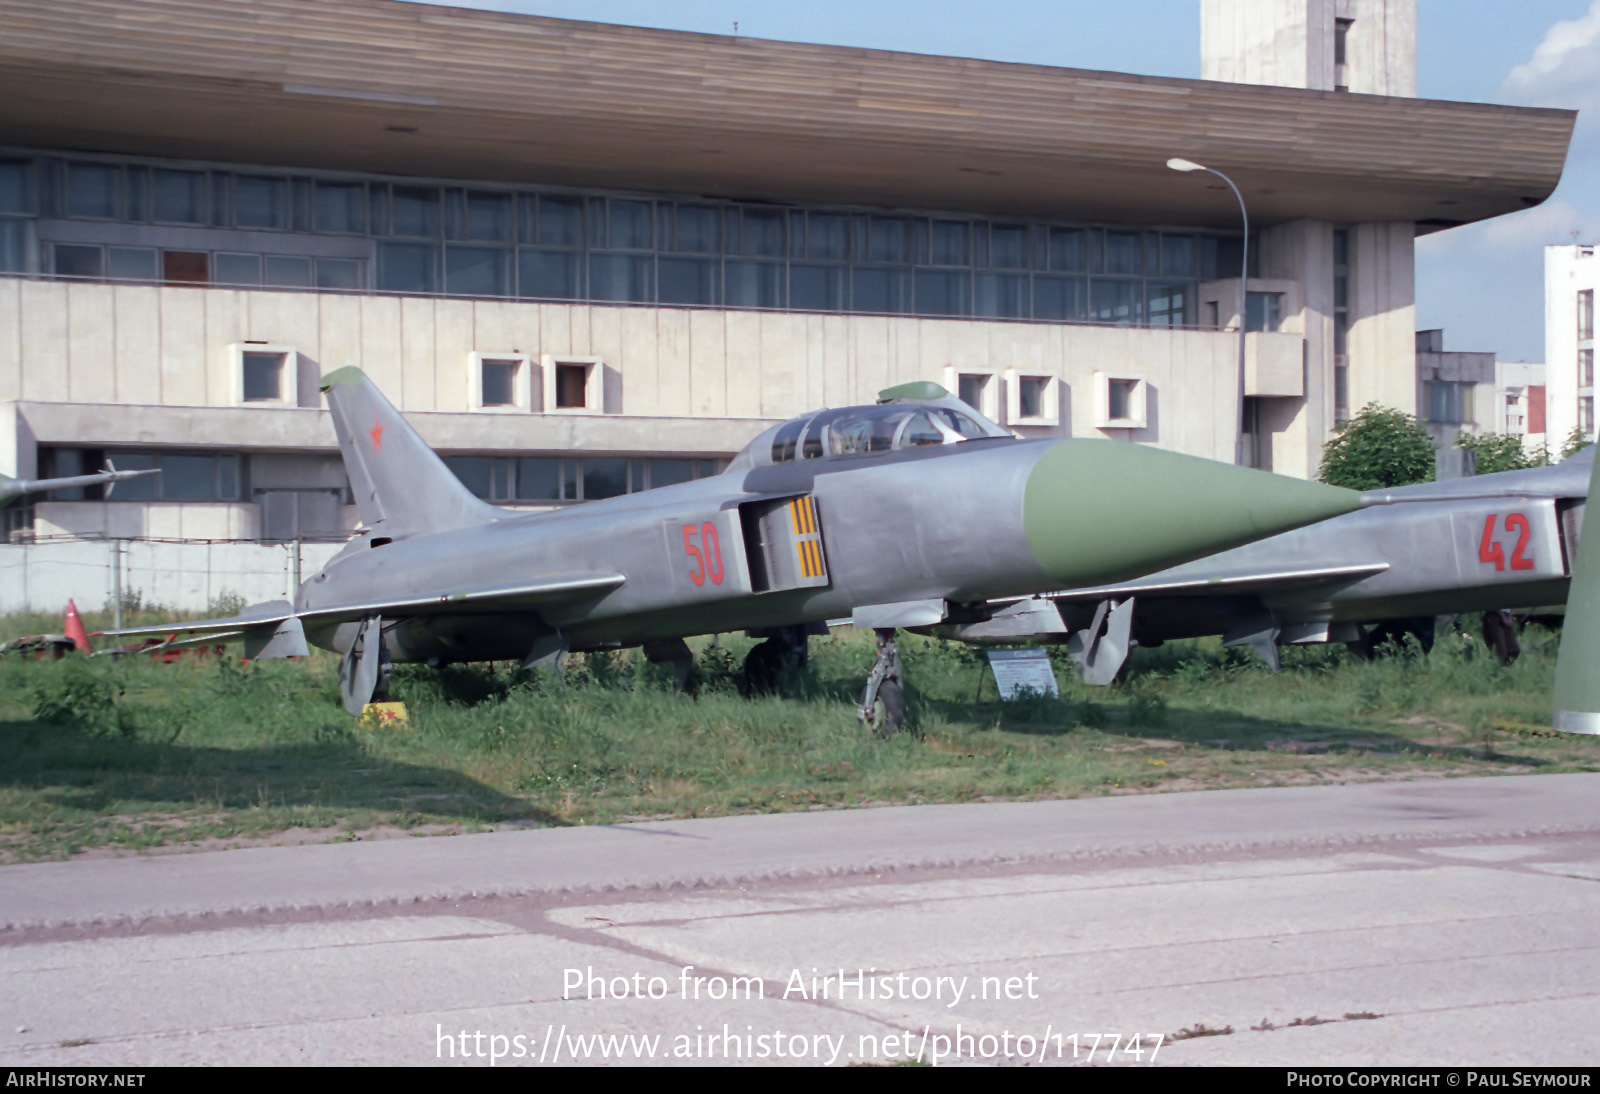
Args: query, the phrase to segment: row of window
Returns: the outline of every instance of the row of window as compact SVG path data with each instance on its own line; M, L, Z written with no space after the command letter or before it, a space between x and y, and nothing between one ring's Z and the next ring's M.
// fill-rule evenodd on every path
M1193 325L1195 285L1239 266L1240 237L1199 232L999 221L967 217L788 208L737 202L683 201L404 183L354 177L322 178L121 161L21 156L0 159L0 270L22 270L26 257L20 216L368 237L370 258L312 259L232 252L159 252L146 248L57 244L47 260L52 273L77 276L325 288L373 288L391 292L835 311Z
M56 275L86 278L154 282L356 290L366 287L365 262L355 259L156 249L158 248L55 243L52 247L52 270Z
M927 266L1044 270L1122 276L1209 277L1239 264L1238 237L1197 233L995 221L959 217L794 209L762 205L468 189L464 187L248 174L238 171L161 167L46 157L0 159L0 213L144 223L583 248Z
M488 501L507 502L592 501L677 484L717 474L716 460L662 458L453 456L444 461L473 494Z
M718 473L716 460L684 458L446 456L445 463L476 496L496 502L541 502L598 500L685 482ZM241 454L112 450L54 447L40 447L40 477L63 477L94 473L110 461L118 470L159 469L161 474L116 482L109 498L115 501L238 501L281 492L287 488L269 487L252 490L249 478L250 458ZM104 487L91 486L52 491L49 498L59 501L104 499ZM348 486L339 492L345 505L350 503Z

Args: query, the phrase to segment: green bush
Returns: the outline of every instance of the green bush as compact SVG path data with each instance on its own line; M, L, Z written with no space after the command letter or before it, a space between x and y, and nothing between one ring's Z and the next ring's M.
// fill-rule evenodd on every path
M1336 435L1324 445L1320 478L1322 482L1359 490L1369 490L1432 481L1434 473L1435 447L1431 437L1412 415L1370 402L1352 420L1337 427Z
M1479 475L1549 465L1551 461L1547 447L1541 446L1530 453L1524 449L1522 438L1516 435L1489 433L1474 435L1462 432L1455 439L1455 447L1474 452L1476 456L1476 470Z
M1594 442L1589 440L1580 426L1574 426L1563 445L1560 458L1566 459Z

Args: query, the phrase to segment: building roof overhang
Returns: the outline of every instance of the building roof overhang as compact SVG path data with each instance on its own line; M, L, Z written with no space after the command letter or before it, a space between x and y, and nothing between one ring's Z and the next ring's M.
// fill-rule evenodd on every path
M1433 101L1163 78L626 27L381 0L140 0L136 2L0 0L0 144L316 169L1080 220L1234 227L1238 207L1219 179L1167 171L1164 161L1178 155L1227 172L1242 187L1254 224L1312 218L1338 222L1411 221L1425 231L1524 209L1545 200L1559 180L1575 118L1572 111Z

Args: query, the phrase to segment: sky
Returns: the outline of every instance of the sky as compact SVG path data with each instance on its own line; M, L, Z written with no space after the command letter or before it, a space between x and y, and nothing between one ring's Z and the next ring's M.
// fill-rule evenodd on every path
M1501 360L1543 361L1543 246L1551 243L1600 242L1600 0L1418 0L1418 95L1427 98L1578 109L1580 114L1562 181L1550 200L1531 210L1427 236L1417 242L1417 329L1444 328L1446 349L1495 352ZM807 0L801 3L761 0L454 0L457 6L713 33L747 36L1176 77L1199 77L1199 0Z

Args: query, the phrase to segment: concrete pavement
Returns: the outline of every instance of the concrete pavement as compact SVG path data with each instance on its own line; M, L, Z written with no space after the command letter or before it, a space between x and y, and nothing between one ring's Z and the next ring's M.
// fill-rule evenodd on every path
M1600 775L1568 775L806 813L0 867L0 1059L9 1064L388 1063L819 1062L944 1057L942 1062L1069 1063L1181 1063L1578 1065L1599 1062Z

